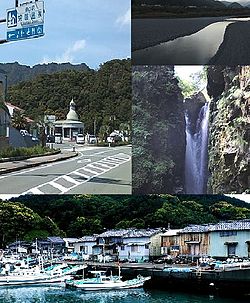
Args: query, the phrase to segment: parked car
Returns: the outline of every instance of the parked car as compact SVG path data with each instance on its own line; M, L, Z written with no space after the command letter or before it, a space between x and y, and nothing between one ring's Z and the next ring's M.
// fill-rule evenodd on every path
M122 138L118 135L113 135L108 137L107 138L107 142L110 143L115 143L123 141L122 140Z
M96 136L93 135L89 135L88 139L88 143L91 144L96 144L97 143L97 139Z
M31 136L27 130L20 130L20 134L23 136Z
M79 144L84 144L85 143L85 139L83 134L78 134L76 137L76 143Z

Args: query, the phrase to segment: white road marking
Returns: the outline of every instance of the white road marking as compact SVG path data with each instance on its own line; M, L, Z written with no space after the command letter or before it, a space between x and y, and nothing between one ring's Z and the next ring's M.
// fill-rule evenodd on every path
M41 164L41 166L29 169L25 169L21 171L10 173L6 175L0 176L0 179L2 179L10 177L24 174L32 172L38 170L62 164L62 162L65 163L75 161L78 159L82 158L84 155L81 153L79 153L79 155L75 157L65 160L47 164Z
M71 190L76 187L85 183L96 177L105 173L127 162L132 158L128 154L119 153L119 154L111 156L84 166L73 171L69 173L56 178L54 180L47 182L35 187L30 189L22 194L22 195L30 193L42 194L46 194L42 188L49 185L59 190L61 192L58 194L63 194ZM69 187L66 187L56 182L60 182L60 178L69 183ZM85 180L79 181L74 179L73 176L74 175L80 176L85 178ZM91 175L87 174L90 173ZM81 172L84 171L84 173Z
M79 185L81 183L71 177L67 175L63 175L65 176L62 176L62 178L69 182L73 184Z
M77 163L82 163L91 162L91 159L85 159L81 160L78 160Z

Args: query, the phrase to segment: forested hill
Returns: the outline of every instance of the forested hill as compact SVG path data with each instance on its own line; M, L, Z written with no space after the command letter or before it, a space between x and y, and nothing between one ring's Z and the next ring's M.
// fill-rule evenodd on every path
M174 6L193 6L202 7L219 8L224 8L226 7L224 3L223 5L223 1L209 0L134 0L133 3L135 5L140 5L144 4L149 5L155 5Z
M93 133L93 124L95 119L97 132L102 128L108 127L110 123L110 117L116 117L112 123L115 129L122 123L130 123L131 119L131 64L129 59L120 60L116 59L105 63L97 70L76 71L76 70L65 71L48 75L43 74L38 76L33 80L20 83L9 88L8 93L8 98L9 102L25 110L26 115L36 120L42 117L46 114L56 115L56 119L65 119L69 109L69 102L73 97L76 104L76 109L80 119L84 122L86 131Z
M196 224L211 223L225 220L250 219L250 204L244 202L240 200L221 195L211 195L197 196L183 195L179 196L163 195L134 196L126 195L113 195L109 196L101 195L70 195L58 196L54 195L44 196L30 196L29 195L11 199L14 202L20 202L42 218L51 218L57 225L58 229L62 230L70 237L78 237L95 233L101 233L104 229L117 228L125 228L134 227L138 228L159 227L167 227L169 222L172 228L181 228L191 224Z
M59 63L61 64L56 63L42 64L36 65L32 67L20 64L16 62L14 63L0 63L0 70L6 73L8 78L8 85L10 86L14 84L16 84L20 82L34 79L37 76L43 74L50 74L67 70L74 70L83 71L90 70L90 68L84 63L76 65L75 65L68 63Z

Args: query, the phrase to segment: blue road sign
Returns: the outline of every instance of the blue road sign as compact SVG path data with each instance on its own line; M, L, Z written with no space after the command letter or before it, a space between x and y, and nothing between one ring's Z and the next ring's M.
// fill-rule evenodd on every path
M33 26L17 29L10 31L7 32L7 41L14 41L21 40L25 39L34 38L40 37L44 35L44 30L43 25L36 25L38 26Z
M18 26L17 25L17 10L10 10L12 11L8 11L7 14L7 27L9 28Z

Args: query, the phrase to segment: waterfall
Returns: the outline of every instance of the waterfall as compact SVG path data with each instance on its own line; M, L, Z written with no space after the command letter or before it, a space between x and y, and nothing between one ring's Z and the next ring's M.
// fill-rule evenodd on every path
M186 127L186 144L185 167L185 192L191 194L202 194L206 193L207 189L208 155L208 135L209 113L209 103L207 102L201 109L198 116L194 133L191 132L190 127L190 121L187 112L185 113Z

